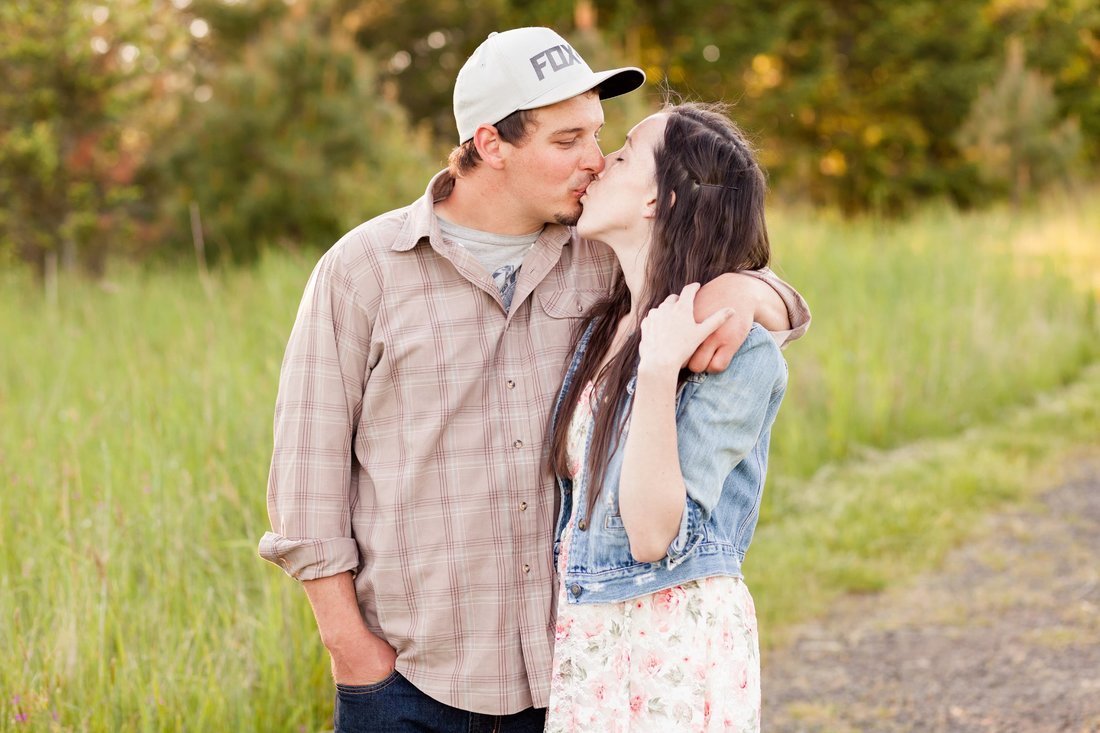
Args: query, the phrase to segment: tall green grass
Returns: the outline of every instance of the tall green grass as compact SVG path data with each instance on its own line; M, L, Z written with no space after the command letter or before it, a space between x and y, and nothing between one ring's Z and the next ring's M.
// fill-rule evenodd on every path
M332 710L327 665L304 595L293 581L257 558L254 546L267 525L264 498L272 409L282 351L312 260L273 254L251 269L217 274L206 289L193 273L116 271L104 284L64 279L56 306L50 306L28 276L0 275L0 651L0 730L160 731L165 730L298 731L324 729ZM792 210L771 216L777 269L806 295L815 313L809 336L788 349L792 383L775 432L771 480L757 546L785 576L776 579L771 619L797 619L799 599L783 595L813 576L832 589L850 587L845 556L858 571L863 555L889 554L890 502L876 512L830 514L821 497L851 507L851 496L879 497L888 489L864 480L848 494L845 481L821 491L821 468L857 471L871 453L920 441L950 441L963 430L997 424L1041 393L1069 383L1100 356L1095 298L1048 255L1014 247L1061 219L1076 232L1100 233L1096 213L1060 208L1019 217L1003 211L969 216L934 210L906 224L846 223ZM825 573L813 563L815 528L831 518L851 523L845 530L864 539L841 546ZM950 512L957 493L943 490L933 496Z
M772 218L772 239L779 272L805 294L815 315L809 335L786 350L792 378L772 453L781 472L804 477L825 463L848 458L865 447L885 448L926 436L950 434L996 415L1004 406L1025 400L1029 394L1066 383L1099 354L1095 296L1060 263L1062 253L1053 247L1046 259L1013 255L1018 241L1029 240L1037 227L1048 225L1034 214L1012 215L1006 209L968 217L946 208L925 211L919 218L903 224L849 223L792 214ZM1065 214L1091 219L1093 244L1100 250L1100 213L1079 211Z

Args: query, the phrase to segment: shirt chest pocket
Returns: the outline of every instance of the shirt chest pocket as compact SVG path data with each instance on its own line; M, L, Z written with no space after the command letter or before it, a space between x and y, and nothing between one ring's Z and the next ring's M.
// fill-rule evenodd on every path
M544 313L551 318L557 319L578 318L585 316L598 301L605 296L606 292L599 290L573 289L560 289L539 293L538 297L539 303Z

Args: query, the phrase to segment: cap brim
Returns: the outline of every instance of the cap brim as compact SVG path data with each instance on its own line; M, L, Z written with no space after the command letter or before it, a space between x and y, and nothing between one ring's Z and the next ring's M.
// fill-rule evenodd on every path
M632 91L642 86L647 78L641 68L631 67L623 68L594 73L590 76L578 79L558 87L529 101L517 109L533 109L550 105L573 97L598 87L600 99L609 99Z
M627 67L594 74L600 79L597 85L600 89L600 99L607 99L625 94L641 87L645 82L646 78L645 73L638 67Z

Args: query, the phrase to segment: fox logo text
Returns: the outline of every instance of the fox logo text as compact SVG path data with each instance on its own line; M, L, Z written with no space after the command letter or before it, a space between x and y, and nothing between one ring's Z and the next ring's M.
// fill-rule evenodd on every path
M567 44L562 44L547 49L531 57L530 61L540 81L544 80L546 67L555 72L576 64L583 63L575 51Z

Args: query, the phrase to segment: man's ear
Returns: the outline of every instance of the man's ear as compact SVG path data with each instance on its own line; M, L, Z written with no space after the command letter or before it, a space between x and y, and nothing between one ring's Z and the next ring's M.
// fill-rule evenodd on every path
M508 145L500 137L496 128L492 125L482 124L476 130L473 137L473 142L482 160L488 167L499 170L503 167L506 152L504 148Z

